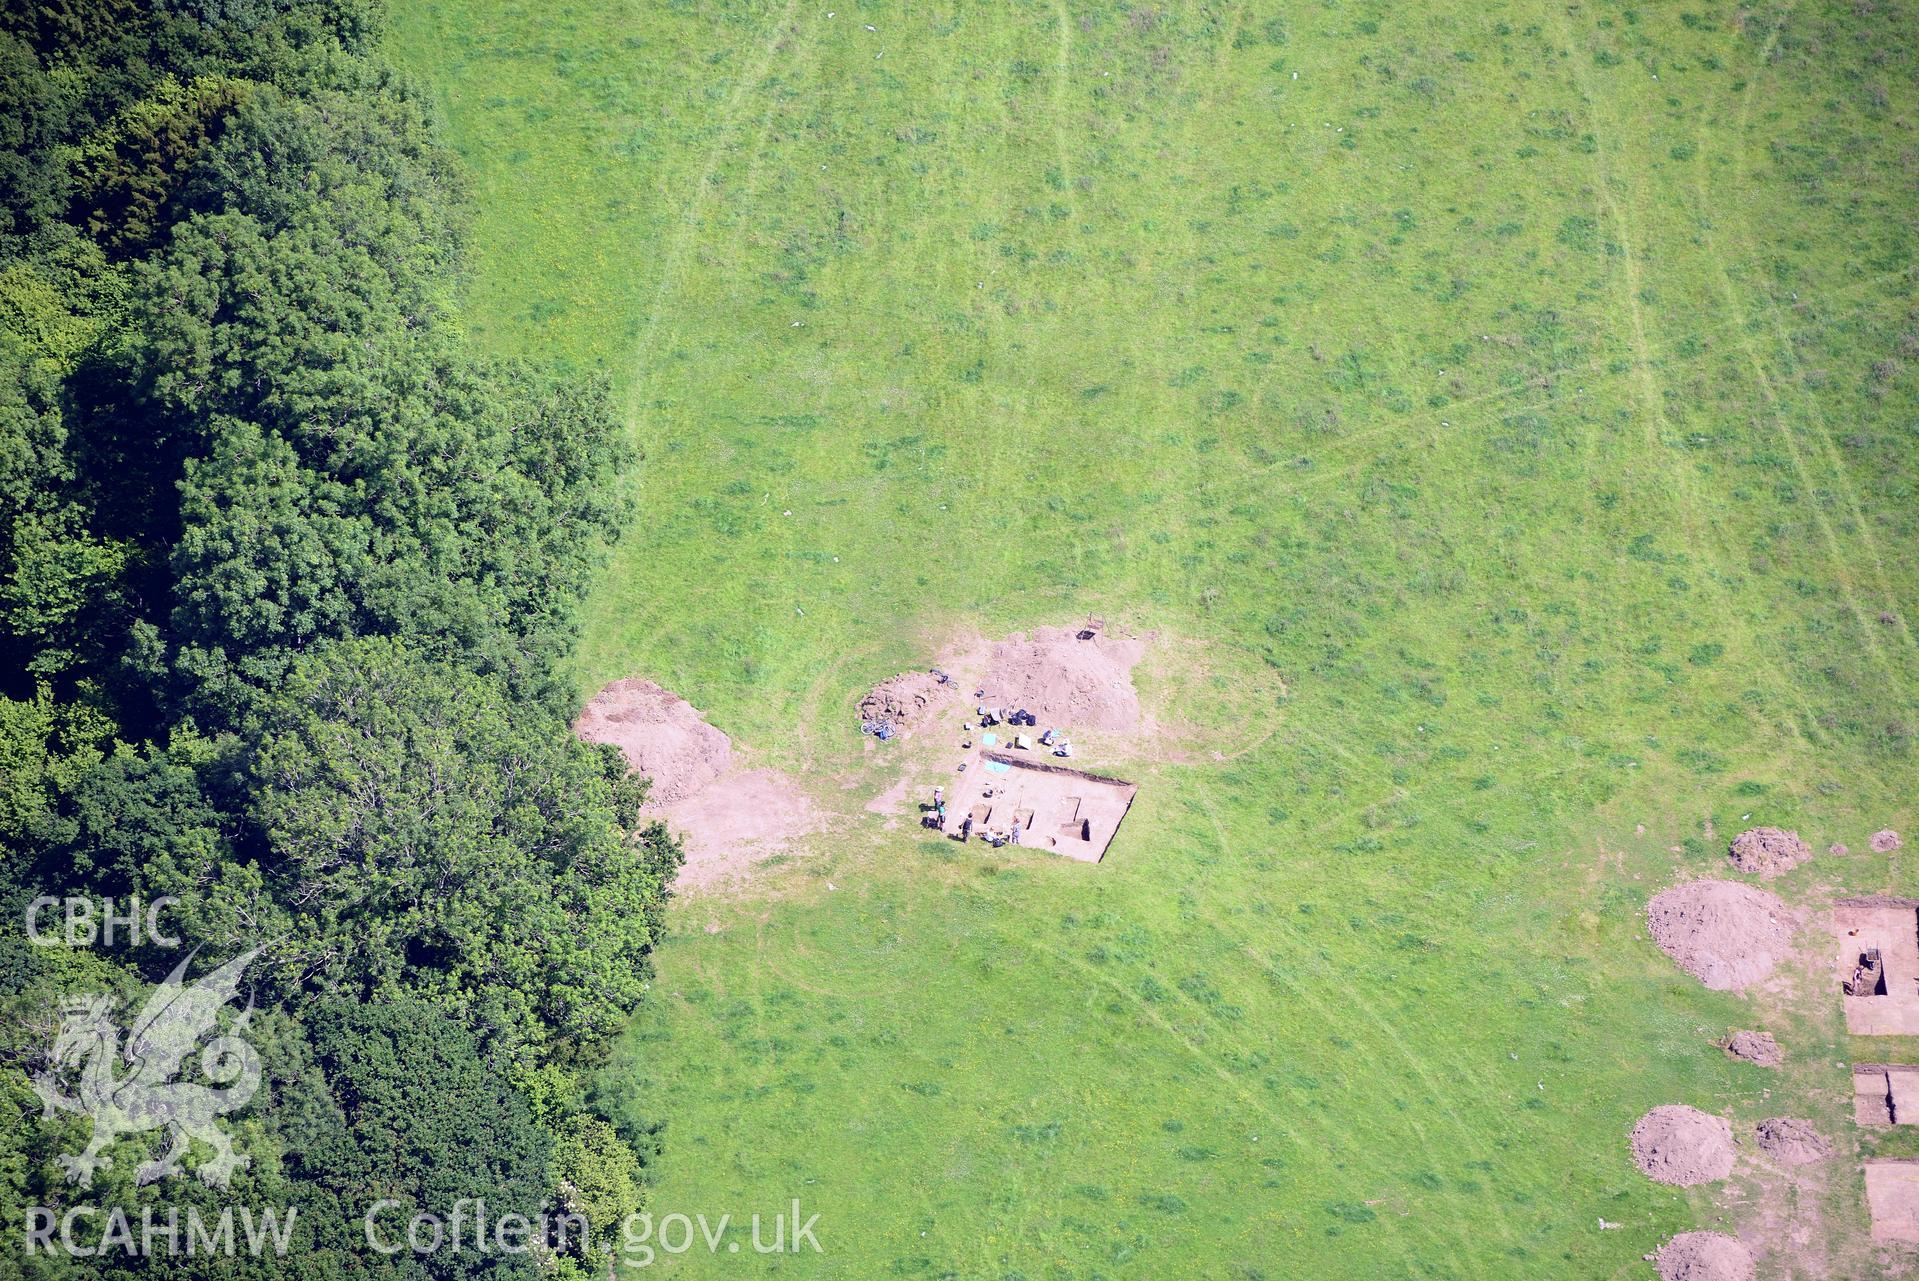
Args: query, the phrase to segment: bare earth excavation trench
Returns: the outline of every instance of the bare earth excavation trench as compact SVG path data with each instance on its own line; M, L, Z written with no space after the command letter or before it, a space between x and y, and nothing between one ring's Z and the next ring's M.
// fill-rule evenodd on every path
M1665 1281L1752 1281L1759 1260L1781 1253L1783 1274L1829 1275L1821 1260L1797 1257L1782 1225L1797 1221L1797 1240L1808 1239L1806 1216L1818 1217L1816 1198L1795 1193L1795 1171L1833 1159L1836 1144L1810 1121L1792 1116L1766 1117L1742 1137L1726 1117L1677 1102L1652 1108L1635 1125L1629 1143L1635 1164L1651 1180L1684 1187L1721 1182L1750 1161L1772 1170L1761 1199L1789 1199L1765 1208L1739 1237L1712 1231L1682 1233L1649 1257ZM1775 894L1746 883L1708 878L1672 885L1649 900L1646 917L1651 938L1679 968L1713 990L1743 993L1759 986L1791 955L1793 937L1812 914L1792 910ZM1837 902L1829 919L1838 941L1838 984L1846 1022L1855 1036L1919 1031L1919 902L1901 899L1858 899ZM1919 1161L1869 1158L1862 1169L1874 1242L1919 1241ZM1858 1125L1873 1127L1919 1122L1919 1102L1914 1102L1910 1122L1899 1117L1902 1099L1919 1097L1919 1066L1875 1063L1854 1066L1855 1114ZM1797 833L1761 826L1741 833L1728 845L1727 860L1736 871L1767 880L1788 874L1814 855ZM1762 1068L1779 1068L1790 1055L1769 1032L1741 1029L1719 1044L1728 1056ZM1899 849L1898 833L1884 829L1868 841L1875 856ZM1834 843L1828 853L1841 857L1847 849Z
M933 751L889 758L903 771L894 787L866 808L884 814L908 813L907 793L938 781L950 794L946 835L967 815L983 830L1018 820L1026 833L1021 844L1071 858L1099 860L1131 801L1135 785L1082 770L1037 741L1041 725L1101 746L1146 737L1133 672L1147 645L1093 623L950 647L929 670L901 673L876 685L856 706L863 732L888 741L923 737ZM728 737L677 696L642 678L610 683L591 700L575 724L581 738L618 745L632 768L653 780L646 809L682 835L688 855L678 885L699 890L738 882L764 861L833 822L787 775L737 761ZM1744 881L1705 878L1672 885L1651 898L1645 916L1650 938L1683 971L1711 989L1742 994L1761 986L1792 953L1793 936L1810 918L1767 890ZM1834 1142L1806 1119L1774 1115L1740 1130L1725 1116L1677 1101L1652 1108L1634 1126L1627 1146L1644 1176L1679 1188L1720 1183L1755 1161L1785 1183L1835 1156ZM1919 905L1905 900L1860 900L1837 905L1846 1010L1856 1032L1919 1027ZM1791 1247L1750 1225L1738 1236L1716 1231L1681 1232L1647 1257L1664 1281L1753 1281L1759 1262ZM1874 1161L1865 1170L1875 1240L1919 1239L1919 1162ZM1765 881L1785 876L1814 856L1796 832L1759 826L1739 834L1726 849L1731 870ZM1869 1063L1855 1077L1862 1125L1919 1124L1919 1103L1900 1115L1919 1068ZM1769 1032L1747 1028L1718 1043L1724 1054L1758 1067L1779 1068L1791 1054ZM1898 848L1897 834L1885 830L1868 842L1876 854ZM1771 1218L1817 1213L1808 1200ZM1885 1001L1895 987L1910 999Z
M789 775L737 761L731 740L687 701L645 678L633 677L608 683L587 704L573 726L581 739L618 746L632 770L652 780L644 814L660 819L681 836L687 856L675 886L682 891L736 883L769 858L791 851L801 838L827 828L830 819ZM946 722L959 734L981 699L1007 711L1024 710L1046 726L1110 737L1131 734L1142 722L1132 671L1146 653L1146 640L1113 634L1097 621L1070 627L1042 627L989 644L953 647L941 654L937 669L902 673L878 684L858 705L860 720L871 729L885 725L887 737L904 737ZM957 757L967 769L954 768L954 804L1026 815L1033 846L1096 862L1115 832L1135 789L1129 783L1082 773L1034 746L1015 750L1012 733L981 729Z

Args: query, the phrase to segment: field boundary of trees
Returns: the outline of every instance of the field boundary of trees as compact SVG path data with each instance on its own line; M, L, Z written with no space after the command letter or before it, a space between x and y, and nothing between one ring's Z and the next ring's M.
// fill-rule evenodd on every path
M224 1276L587 1276L578 1248L547 1242L524 1254L389 1256L370 1248L361 1219L377 1196L397 1221L479 1197L497 1214L583 1215L598 1233L638 1209L651 1126L605 1116L588 1082L645 992L678 850L615 752L578 743L566 728L571 692L560 676L586 585L631 513L618 495L629 454L607 385L477 353L459 316L462 187L421 97L379 53L385 11L361 0L272 0L253 7L109 3L12 8L0 22L5 138L0 203L0 889L11 922L37 897L174 903L164 933L199 954L190 976L259 945L245 1030L265 1073L253 1106L223 1121L249 1162L223 1190L188 1177L138 1181L160 1132L120 1141L89 1188L67 1182L55 1158L85 1145L87 1118L62 1114L8 1129L0 1148L8 1220L85 1205L216 1216L223 1203L298 1209L291 1250L222 1262ZM184 953L143 936L89 948L35 947L20 928L0 928L0 1092L29 1116L66 997L109 993L123 1025ZM112 1253L84 1260L29 1254L27 1276L198 1275L199 1261Z

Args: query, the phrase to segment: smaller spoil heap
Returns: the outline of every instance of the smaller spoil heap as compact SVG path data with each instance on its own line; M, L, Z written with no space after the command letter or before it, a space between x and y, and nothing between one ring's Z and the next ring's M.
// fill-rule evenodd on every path
M1756 1271L1754 1261L1745 1247L1734 1237L1712 1232L1690 1232L1676 1235L1658 1250L1654 1261L1662 1281L1752 1281Z
M1724 1179L1732 1170L1735 1149L1731 1125L1727 1120L1685 1105L1658 1106L1643 1115L1630 1136L1634 1160L1644 1174L1655 1181L1678 1186L1689 1186Z
M1831 1143L1806 1120L1788 1117L1777 1117L1760 1121L1756 1127L1757 1143L1762 1152L1781 1164L1798 1165L1829 1159L1833 1151Z
M1796 831L1787 831L1774 827L1755 827L1739 834L1730 842L1729 859L1738 870L1770 879L1788 872L1811 856L1811 849Z
M884 740L912 729L942 698L951 688L951 680L944 672L934 669L927 672L908 672L891 677L877 685L860 701L858 708L862 731Z
M1784 1055L1781 1048L1769 1033L1743 1030L1732 1034L1723 1047L1731 1057L1763 1067L1778 1067L1783 1063Z

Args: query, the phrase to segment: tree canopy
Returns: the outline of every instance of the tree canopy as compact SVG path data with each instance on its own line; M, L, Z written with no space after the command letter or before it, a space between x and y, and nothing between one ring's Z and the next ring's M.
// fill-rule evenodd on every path
M249 1194L298 1203L310 1217L296 1255L234 1276L502 1276L532 1265L516 1260L373 1258L357 1243L364 1197L382 1190L413 1206L474 1194L527 1214L572 1207L607 1225L638 1204L642 1155L593 1112L584 1077L641 998L679 850L662 827L640 820L641 787L615 753L571 737L572 689L561 670L591 573L629 515L619 495L629 450L605 385L475 353L459 324L460 182L420 95L379 58L380 8L372 0L70 0L0 13L0 851L0 899L21 903L39 893L180 898L168 924L211 959L268 944L253 974L269 1086L240 1125L259 1161L242 1176ZM129 945L74 967L0 954L0 1005L45 1010L80 979L135 997L179 958ZM56 1119L0 1144L0 1186L11 1201L66 1204L54 1157L72 1135ZM26 1075L47 1065L44 1043L0 1045L0 1091L27 1099ZM206 1191L186 1179L112 1189L133 1204L199 1204Z

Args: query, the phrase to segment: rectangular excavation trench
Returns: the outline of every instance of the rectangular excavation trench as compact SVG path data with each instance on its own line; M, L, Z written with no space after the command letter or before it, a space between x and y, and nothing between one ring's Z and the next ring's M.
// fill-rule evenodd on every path
M1873 1240L1883 1242L1919 1242L1919 1160L1882 1158L1865 1161L1864 1171Z
M987 832L1007 834L1018 819L1023 847L1040 849L1080 861L1100 862L1115 836L1138 790L1136 784L1009 752L985 750L972 760L950 803L947 834L957 834L961 819L971 814L976 838Z
M1835 905L1834 916L1837 945L1837 974L1848 1031L1855 1035L1919 1035L1919 900L1884 898L1842 900Z
M1919 1125L1919 1065L1860 1063L1853 1066L1855 1120L1860 1126L1880 1128L1896 1125Z

